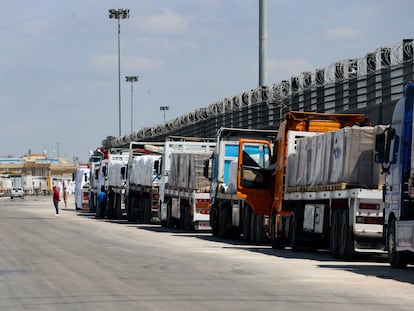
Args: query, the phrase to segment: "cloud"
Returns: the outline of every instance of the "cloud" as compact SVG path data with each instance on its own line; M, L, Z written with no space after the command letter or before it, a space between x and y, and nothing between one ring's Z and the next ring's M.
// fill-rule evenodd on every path
M118 58L117 59L117 54L96 54L94 53L89 56L88 62L91 68L94 70L103 72L109 70L106 68L111 68L111 69L117 66Z
M47 30L51 28L49 23L45 21L41 20L31 20L22 24L19 29L22 34L25 35L32 36L36 36L43 35Z
M187 32L189 28L189 20L184 17L179 15L171 10L167 8L163 8L161 13L156 15L148 16L147 17L141 16L134 18L133 25L138 29L147 33L168 34L172 34L179 35L183 34Z
M333 40L334 40L355 39L361 37L362 33L357 29L350 27L337 27L326 30L323 35L326 39Z
M289 79L289 78L302 72L311 71L313 70L313 66L308 60L301 58L291 58L293 59L275 60L270 60L267 62L268 74L269 79L268 80L269 83L277 83L284 79Z
M162 69L163 67L163 63L161 60L153 58L140 57L136 57L126 56L127 57L123 57L123 65L124 67L129 69L130 70L139 70L158 71Z
M151 71L160 71L163 67L163 63L160 59L143 57L127 56L123 56L121 60L121 64L122 68L128 68L128 70ZM118 59L117 54L91 54L88 61L90 68L98 72L104 72L111 71L118 66Z

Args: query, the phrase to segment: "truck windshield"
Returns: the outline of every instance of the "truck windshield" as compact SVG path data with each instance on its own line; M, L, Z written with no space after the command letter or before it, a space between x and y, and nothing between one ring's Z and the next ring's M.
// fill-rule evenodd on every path
M243 147L243 164L249 166L264 168L268 167L269 165L269 149L267 145L259 144L244 144Z

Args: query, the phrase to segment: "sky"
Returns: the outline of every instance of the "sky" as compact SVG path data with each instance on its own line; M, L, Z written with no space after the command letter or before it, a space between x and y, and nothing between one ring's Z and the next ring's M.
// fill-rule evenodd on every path
M140 81L133 83L133 131L164 123L164 115L159 106L170 106L165 113L166 121L258 86L258 44L259 0L70 0L28 0L22 1L0 0L2 11L0 34L1 49L0 66L0 127L2 134L0 142L0 156L21 156L46 152L49 157L63 156L71 163L76 157L82 162L87 161L90 150L96 149L107 136L119 137L118 64L118 41L117 20L108 18L108 9L130 9L130 18L120 21L121 120L122 136L131 132L131 84L125 81L126 76L138 76ZM305 71L313 71L344 59L364 57L367 53L384 46L394 45L405 39L414 37L412 19L414 4L411 0L267 0L267 86Z

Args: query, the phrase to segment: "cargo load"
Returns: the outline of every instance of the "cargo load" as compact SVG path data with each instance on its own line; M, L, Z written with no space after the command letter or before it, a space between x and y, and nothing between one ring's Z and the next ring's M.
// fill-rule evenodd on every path
M109 172L114 172L112 175L112 173L108 175L108 186L116 187L120 187L124 186L125 180L121 173L121 168L125 167L126 165L124 161L120 161L114 160L115 161L110 161L108 164L108 168Z
M130 172L129 183L134 185L151 186L156 178L157 174L154 170L154 165L156 161L160 161L161 157L160 155L141 155L143 156L138 156L132 159L131 164L129 171Z
M288 187L330 185L342 183L349 184L366 188L378 188L381 177L381 170L379 165L374 163L374 145L376 128L381 126L373 127L367 126L363 127L355 126L343 128L334 132L329 132L318 135L305 137L299 140L297 144L296 153L289 155L287 163L287 178Z
M209 180L204 177L203 172L204 165L204 161L210 158L210 153L197 154L193 153L172 153L171 156L171 163L169 175L169 187L174 188L180 188L196 190L197 191L208 192L210 188L210 184Z

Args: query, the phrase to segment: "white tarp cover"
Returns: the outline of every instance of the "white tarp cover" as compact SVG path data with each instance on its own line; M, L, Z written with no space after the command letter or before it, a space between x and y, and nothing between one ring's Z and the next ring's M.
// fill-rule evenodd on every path
M170 159L171 161L169 175L168 179L169 187L174 188L188 189L189 191L196 190L205 192L209 192L210 181L204 177L204 161L210 158L211 154L209 153L172 153Z
M118 188L122 187L124 185L125 179L122 177L121 170L122 167L126 167L126 162L117 160L112 160L108 162L108 186L110 186Z
M146 186L152 186L154 181L157 176L154 168L154 164L156 161L160 161L161 157L160 155L142 155L136 157L132 159L132 163L130 165L128 175L129 173L129 180L130 184Z

